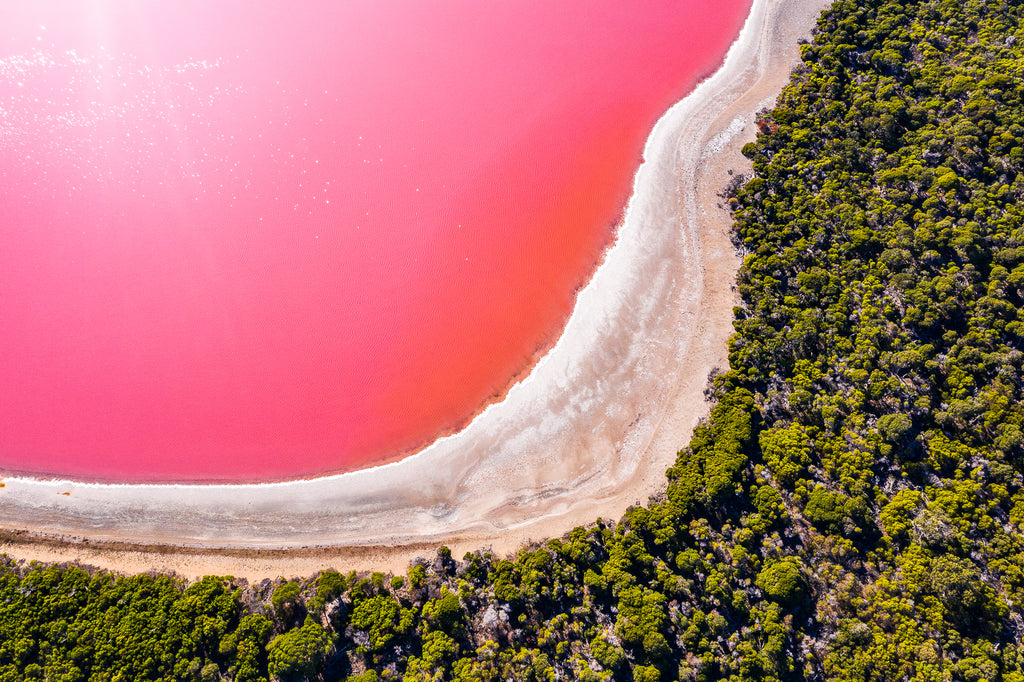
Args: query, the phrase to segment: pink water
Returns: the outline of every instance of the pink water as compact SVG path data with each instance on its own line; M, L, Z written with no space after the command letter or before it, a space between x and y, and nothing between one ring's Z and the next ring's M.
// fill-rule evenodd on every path
M621 217L646 137L657 118L719 64L749 9L749 0L365 1L242 2L33 0L0 6L0 471L119 481L263 480L300 477L358 468L411 451L460 426L503 391L556 338Z

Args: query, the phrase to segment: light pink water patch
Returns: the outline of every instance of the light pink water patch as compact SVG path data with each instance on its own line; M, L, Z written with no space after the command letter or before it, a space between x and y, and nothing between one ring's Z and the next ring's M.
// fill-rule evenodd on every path
M246 481L304 477L358 468L405 454L460 426L503 391L559 333L582 286L613 237L646 136L659 115L717 67L749 9L749 0L502 2L231 2L94 0L0 4L0 250L0 471L117 481Z

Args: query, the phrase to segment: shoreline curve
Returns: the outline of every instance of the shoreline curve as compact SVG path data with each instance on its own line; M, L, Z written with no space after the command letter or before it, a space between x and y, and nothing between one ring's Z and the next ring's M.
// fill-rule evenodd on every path
M730 172L749 173L749 163L738 150L754 136L753 113L772 103L799 59L799 39L807 37L826 0L754 0L749 16L720 68L660 118L648 138L622 226L599 268L581 292L561 337L524 380L513 386L503 400L487 407L464 429L399 462L333 476L263 484L104 484L6 477L0 493L0 550L17 559L82 562L123 571L169 570L190 577L218 573L253 578L308 574L328 566L402 570L413 557L443 543L458 552L486 547L497 553L510 552L532 540L555 536L602 516L614 517L664 488L665 472L708 407L702 395L710 372L726 365L739 257L730 240L731 217L718 196Z

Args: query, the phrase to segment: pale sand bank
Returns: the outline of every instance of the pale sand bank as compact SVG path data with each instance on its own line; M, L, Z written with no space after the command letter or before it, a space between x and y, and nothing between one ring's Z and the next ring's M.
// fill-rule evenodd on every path
M126 572L173 571L183 575L226 574L255 578L311 574L321 568L403 570L414 556L432 556L435 545L446 544L457 554L484 547L503 555L533 540L556 536L599 517L616 518L627 508L664 488L664 472L708 408L702 396L712 369L726 366L738 259L729 237L731 218L718 195L733 173L749 173L750 167L738 150L754 137L753 113L774 101L798 60L798 39L808 36L825 0L755 0L750 17L720 70L662 117L652 132L616 244L583 292L560 340L523 381L460 432L401 462L343 475L276 484L195 486L107 485L9 478L0 490L0 528L29 531L0 536L0 552L28 560L79 561Z

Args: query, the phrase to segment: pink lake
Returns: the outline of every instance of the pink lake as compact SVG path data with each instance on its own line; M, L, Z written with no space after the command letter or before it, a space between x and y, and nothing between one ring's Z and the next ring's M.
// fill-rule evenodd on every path
M114 481L245 481L296 478L361 468L406 454L459 427L508 388L559 335L575 300L614 237L648 133L660 115L718 67L749 11L750 0L374 1L243 2L34 0L0 5L0 331L0 472Z

